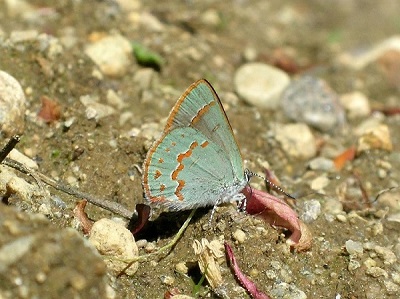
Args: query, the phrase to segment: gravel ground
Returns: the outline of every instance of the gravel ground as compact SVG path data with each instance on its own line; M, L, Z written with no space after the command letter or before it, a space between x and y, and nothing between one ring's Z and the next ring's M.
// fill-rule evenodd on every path
M0 171L0 191L3 199L0 208L0 298L171 298L174 293L200 298L218 298L216 289L208 281L198 284L202 276L192 247L195 240L216 240L216 244L230 243L242 270L264 292L275 298L399 298L400 290L400 133L400 72L399 1L387 0L377 3L369 1L140 1L136 0L94 1L43 1L5 0L0 3L0 116L3 145L14 134L22 134L21 140L9 157L29 167L30 176L2 164ZM155 211L148 226L132 242L129 232L123 228L138 202L142 204L141 165L151 144L161 133L170 109L188 86L199 78L207 78L219 94L239 144L247 168L262 174L265 168L273 170L283 188L298 199L292 205L313 234L313 246L306 252L293 252L286 243L287 232L237 211L235 205L225 205L217 209L212 229L207 228L211 209L198 210L182 237L168 255L154 256L135 263L126 275L116 276L123 266L115 255L131 258L153 252L170 242L190 212L164 213ZM49 186L37 172L91 196L119 204L124 210L112 212L88 203L85 209L91 222L96 222L91 231L77 220L76 203L81 199ZM227 298L250 298L232 273L223 255L218 261ZM263 183L254 178L250 185L262 190Z

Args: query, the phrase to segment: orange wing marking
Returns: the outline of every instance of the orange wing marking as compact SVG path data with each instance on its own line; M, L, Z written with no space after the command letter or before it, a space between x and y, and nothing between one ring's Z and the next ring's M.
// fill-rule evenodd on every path
M206 114L213 105L215 105L215 102L213 101L204 106L197 112L196 116L193 117L191 121L191 124L195 124L196 123L202 118L204 114Z
M177 160L179 164L175 170L173 171L171 175L171 179L178 182L178 186L176 187L175 194L178 198L181 201L185 200L181 192L185 185L185 181L183 180L179 180L177 179L180 172L184 169L183 161L186 157L187 158L191 157L193 150L194 149L198 146L198 141L197 143L196 141L192 143L187 151L182 153L178 155Z

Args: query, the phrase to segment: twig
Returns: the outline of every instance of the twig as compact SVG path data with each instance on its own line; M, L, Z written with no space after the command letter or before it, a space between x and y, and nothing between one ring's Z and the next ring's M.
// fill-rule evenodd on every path
M110 211L123 217L127 219L130 219L133 213L118 203L109 201L105 199L100 199L93 196L87 193L81 192L66 185L62 183L56 181L37 171L32 170L26 167L22 164L14 160L7 158L6 157L2 163L3 164L16 169L21 172L31 176L35 179L39 186L43 186L42 181L56 189L66 193L80 199L86 199L90 203Z
M0 163L4 160L11 151L20 140L20 136L19 135L15 135L13 136L12 136L6 145L1 149L0 154Z

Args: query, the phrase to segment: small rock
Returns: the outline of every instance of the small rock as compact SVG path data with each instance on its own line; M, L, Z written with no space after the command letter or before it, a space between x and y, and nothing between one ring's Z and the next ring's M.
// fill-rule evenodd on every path
M34 41L38 38L39 34L37 30L24 30L22 31L12 31L10 35L10 41L13 43L19 43L26 42L30 41L30 42Z
M102 118L109 116L115 113L115 109L112 107L98 102L98 98L90 95L84 95L80 97L80 98L81 103L86 107L85 111L87 119L94 119L97 121Z
M371 48L361 52L359 51L352 51L343 54L339 57L339 61L344 64L352 68L357 69L361 69L365 67L372 62L376 61L386 53L390 51L400 51L400 36L393 36L383 41Z
M178 273L187 274L189 269L188 268L185 262L178 262L180 263L176 264L175 268Z
M307 298L306 294L295 286L296 285L285 283L286 282L282 282L278 284L275 284L269 294L272 298L279 299L288 299L286 298L295 299L305 299Z
M399 294L400 288L398 285L393 282L389 280L384 280L383 282L386 289L389 294Z
M317 151L316 142L314 137L309 127L305 124L298 124L276 125L273 129L275 138L280 144L282 148L285 153L294 158L303 159L309 159L315 156Z
M324 212L335 215L343 212L343 205L338 199L334 198L328 198L325 203L324 208Z
M333 161L330 159L322 157L318 157L313 159L308 163L309 168L313 170L331 171L335 169L335 167Z
M124 37L120 35L114 35L105 37L93 43L86 46L85 50L85 54L89 56L93 61L100 69L103 74L110 76L123 76L126 72L130 64L130 60L132 55L132 47L130 42Z
M353 271L359 268L360 268L361 265L360 264L358 261L351 258L349 261L348 265L348 269L349 271Z
M25 119L26 101L24 93L22 88L18 81L13 77L7 73L0 70L0 125L1 133L8 137L16 134L20 134L24 133Z
M380 195L377 201L377 208L383 209L388 208L389 208L390 215L391 214L399 213L400 211L400 191L397 187L397 189L391 190Z
M367 274L375 278L379 277L383 277L382 276L386 278L388 277L388 273L383 269L379 267L372 267L366 270L366 274Z
M316 220L321 213L321 205L319 201L317 200L308 200L303 203L303 211L300 217L305 223L310 223Z
M379 124L379 125L365 130L358 140L357 145L357 152L359 153L364 151L368 151L374 149L380 149L388 151L392 151L393 147L388 126L384 124Z
M355 258L360 257L362 256L363 252L363 246L361 242L359 242L351 240L347 240L345 243L345 246L347 251L350 255L351 256Z
M383 259L384 263L384 264L388 265L393 264L397 261L397 258L393 251L385 247L380 246L376 245L373 250L377 253L379 257Z
M221 18L217 10L213 9L207 9L201 16L201 20L204 25L211 27L218 27L222 22Z
M100 254L113 257L116 259L105 259L106 264L113 272L118 273L124 269L127 264L118 260L119 259L130 260L138 257L138 249L134 239L130 231L124 227L124 226L109 219L104 218L94 223L90 233L89 241L96 247ZM138 269L138 262L134 262L125 272L129 275L133 275Z
M281 106L287 117L297 122L303 122L322 131L329 131L335 129L344 124L345 118L344 111L339 101L338 96L328 85L325 81L310 76L306 76L290 83L282 94Z
M19 162L28 168L35 170L38 170L38 164L33 160L20 152L16 149L14 148L9 154L8 156L9 158Z
M163 276L160 276L160 279L162 283L168 286L170 286L174 285L175 281L175 279L173 277L165 275L161 275Z
M165 31L165 27L163 23L155 16L152 14L148 12L142 12L139 19L139 23L141 26L142 27L147 29L145 30L149 30L155 32L160 32L158 33Z
M151 68L143 68L136 71L133 78L133 84L141 91L147 90L151 88L151 87L157 79L157 75L155 71Z
M360 92L356 91L351 93L345 94L340 97L340 101L343 107L344 107L348 114L347 114L350 119L352 119L360 117L365 117L371 114L371 109L368 100L366 96Z
M345 215L339 214L337 216L336 214L336 219L340 222L347 222L347 219Z
M258 63L248 63L241 66L236 72L234 80L235 89L239 96L249 103L257 107L271 109L276 109L279 104L279 100L283 90L289 83L290 79L288 75L282 71L266 64Z
M376 263L377 265L376 261L371 258L367 258L364 262L363 264L365 265L367 269L372 267L376 267Z
M233 233L233 238L240 243L244 243L244 242L247 238L247 237L244 231L243 231L239 229L238 229L234 232Z
M311 181L310 185L311 189L319 192L323 192L323 189L329 184L330 180L324 175L317 177Z
M107 103L116 108L119 110L120 110L126 106L126 104L117 92L111 89L107 90L107 96L106 94Z

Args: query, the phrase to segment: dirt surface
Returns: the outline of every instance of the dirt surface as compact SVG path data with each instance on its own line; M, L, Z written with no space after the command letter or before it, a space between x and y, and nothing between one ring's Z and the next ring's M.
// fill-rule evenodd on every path
M400 3L396 1L322 1L128 1L134 8L121 7L115 1L31 1L28 9L15 1L0 2L0 68L18 80L26 94L27 106L23 136L17 148L38 163L40 172L65 182L84 192L119 203L133 212L136 204L143 202L140 167L151 142L162 130L165 118L182 92L196 79L207 78L221 96L247 166L254 171L262 172L262 162L268 161L284 188L299 198L294 208L301 214L303 200L314 199L320 201L323 211L316 220L308 224L313 233L314 244L309 251L301 253L291 252L285 242L284 232L273 228L256 219L237 213L234 206L222 206L216 213L214 229L205 229L210 213L209 209L198 211L185 233L167 257L140 263L138 272L131 277L107 275L92 251L86 252L75 234L62 230L76 226L72 211L77 199L53 188L49 189L52 198L62 200L63 207L52 204L50 213L45 213L50 223L26 213L42 214L39 202L22 202L18 196L11 196L7 202L12 208L0 206L0 219L3 225L0 244L11 242L12 236L3 224L6 218L27 235L36 235L38 230L50 230L39 242L54 242L70 253L58 253L46 267L31 262L36 252L26 253L25 258L0 270L2 279L0 286L3 298L80 298L102 297L107 298L162 298L166 292L175 288L182 294L191 295L201 277L192 248L194 239L224 239L231 243L242 270L253 279L260 289L276 298L398 298L400 293L400 226L398 221L388 221L387 216L392 212L373 201L380 191L398 185L400 174L400 120L398 115L383 116L383 123L389 127L393 150L375 149L361 153L340 171L308 170L308 160L291 159L268 134L271 123L290 123L280 110L268 111L245 104L241 99L228 101L234 92L233 79L235 72L246 60L246 50L256 51L255 61L269 63L276 60L278 51L287 53L296 66L291 76L295 77L305 73L325 79L338 94L360 91L366 95L372 107L400 107L399 83L395 85L376 62L357 71L337 62L340 54L367 50L399 32ZM103 74L85 53L85 47L102 37L118 33L130 41L140 43L164 59L160 71L151 71L151 84L144 84L144 68L131 56L123 73L112 76ZM162 214L138 237L157 247L167 244L188 216L188 212ZM71 287L65 284L65 292L42 281L34 269L46 273L59 262L88 279L84 286L74 280L74 292L66 292ZM323 157L326 142L339 153L355 144L353 132L363 119L357 119L346 122L346 134L338 131L325 133L311 129L317 141L321 141L319 153ZM96 119L89 118L81 96L98 97L98 102L111 107L109 90L113 90L124 103L110 115ZM47 123L38 117L43 97L56 101L60 106L61 118ZM221 264L223 277L232 298L249 298L230 271L227 262ZM36 37L19 42L9 40L14 32L32 30L54 37L54 49L48 38ZM90 219L113 218L115 214L89 204L86 209ZM338 199L343 194L347 201L339 218L326 206L330 199ZM322 195L310 190L310 182L323 174L330 180ZM347 240L361 242L364 248L360 255L351 257L344 247ZM201 298L218 298L205 281L196 297ZM239 242L232 235L238 229L246 233L245 241ZM176 271L176 265L183 261L189 269L184 275ZM355 172L366 190L368 204L364 200ZM30 216L39 225L29 229L26 221ZM63 241L53 241L58 229ZM288 289L278 290L286 282ZM66 242L70 233L74 241ZM99 276L98 286L93 280ZM145 126L154 122L154 128Z

